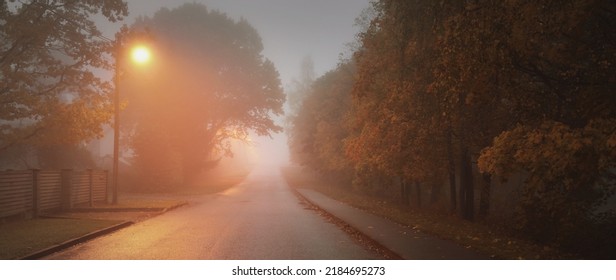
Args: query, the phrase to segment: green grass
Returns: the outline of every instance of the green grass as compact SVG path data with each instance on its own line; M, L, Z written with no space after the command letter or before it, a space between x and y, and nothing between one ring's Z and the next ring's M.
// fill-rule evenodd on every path
M27 220L10 222L5 224L0 224L0 259L14 259L22 257L26 255L61 243L84 235L88 233L108 227L119 223L119 221L76 219L35 219L31 220Z

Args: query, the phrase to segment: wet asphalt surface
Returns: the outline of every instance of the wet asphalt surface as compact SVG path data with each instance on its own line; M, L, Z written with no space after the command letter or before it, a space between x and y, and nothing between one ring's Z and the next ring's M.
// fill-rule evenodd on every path
M141 259L145 260L162 259L223 259L267 260L290 259L303 260L318 259L322 260L335 259L378 259L382 257L364 247L337 226L326 219L298 198L286 184L279 174L256 173L251 175L242 183L224 192L200 197L192 201L189 205L163 214L110 234L50 255L46 259L100 259L104 260L117 259Z

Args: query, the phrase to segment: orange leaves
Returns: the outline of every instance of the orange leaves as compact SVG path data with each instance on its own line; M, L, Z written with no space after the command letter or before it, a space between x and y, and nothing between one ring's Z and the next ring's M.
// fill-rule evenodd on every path
M613 132L611 136L604 127L615 126L615 120L596 120L589 123L585 128L575 129L558 122L544 121L537 129L530 126L519 125L512 130L504 132L495 139L492 146L483 150L479 159L479 166L481 171L507 177L512 172L524 170L530 172L531 176L538 178L538 185L563 184L568 188L591 187L588 183L600 180L596 177L605 172L616 163L613 151Z
M506 179L515 173L518 177L522 173L526 178L519 204L522 214L516 225L534 238L544 241L553 241L562 242L568 246L579 246L577 238L590 229L587 227L592 215L613 190L613 181L610 177L616 165L616 157L614 151L614 131L616 131L616 119L594 119L582 128L574 128L556 121L544 121L536 126L520 124L511 130L505 131L495 138L493 144L482 151L478 161L481 172L488 172Z
M1 5L2 21L0 28L0 36L3 40L0 55L0 96L2 96L0 120L8 122L12 128L4 130L0 138L0 151L17 144L38 144L51 146L60 143L76 143L100 136L103 124L109 120L108 99L109 86L98 77L97 70L106 69L109 65L108 58L105 54L111 45L95 35L101 34L90 17L102 11L107 20L113 21L127 14L126 4L121 1L110 1L61 1L61 5L45 5L38 1L22 1L11 4L11 8L7 9L6 2Z
M325 173L338 172L342 173L350 171L350 160L362 158L365 143L359 142L347 141L351 127L362 124L349 122L348 116L351 105L351 98L349 93L353 84L353 79L355 72L355 66L351 63L340 64L337 69L333 70L318 78L314 83L306 85L306 89L303 93L304 99L298 110L297 115L292 118L292 122L289 128L289 148L294 162ZM370 118L371 112L366 112L365 118Z

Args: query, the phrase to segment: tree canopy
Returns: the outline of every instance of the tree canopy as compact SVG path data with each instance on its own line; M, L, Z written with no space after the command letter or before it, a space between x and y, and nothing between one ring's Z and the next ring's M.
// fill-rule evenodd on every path
M217 11L210 11L202 4L186 4L172 10L163 8L153 16L142 18L134 24L133 29L147 28L152 35L155 47L153 61L146 74L135 70L131 73L125 87L129 93L126 123L131 123L131 146L135 153L135 165L146 174L163 174L164 178L154 179L152 183L169 186L190 182L192 178L213 165L222 154L231 155L229 139L248 140L249 131L253 131L260 136L283 130L270 117L281 114L284 97L277 72L272 62L262 56L263 46L258 32L244 19L236 21Z
M325 164L321 159L339 156L338 149L328 149L330 144L317 139L339 139L346 151L342 161L353 170L356 189L384 194L394 186L401 186L393 198L408 204L410 195L416 197L415 208L429 194L431 203L445 202L464 219L474 220L476 212L483 221L489 221L493 187L506 188L498 182L517 177L526 179L518 188L520 194L497 198L514 200L515 213L502 223L535 240L582 252L582 248L614 247L601 233L615 229L614 207L605 205L606 199L614 196L616 177L616 116L614 99L616 56L616 7L613 1L597 0L494 1L490 0L470 1L382 0L373 2L373 17L359 37L359 47L354 56L356 72L352 87L345 88L346 93L330 94L318 84L330 74L316 80L313 94L305 100L296 121L305 134L292 134L290 143L307 142L307 150L292 149L300 163L326 173L336 172L336 168ZM322 110L328 102L338 102L341 95L352 99L349 107L344 103L332 118L346 117L344 123L328 119ZM325 135L317 133L322 123L333 125ZM604 250L583 252L594 256L614 254ZM449 199L440 198L442 185L448 185ZM414 193L410 189L411 182L417 187Z
M55 0L53 1L3 1L0 5L0 154L15 145L26 144L45 146L72 144L102 135L102 124L108 122L111 116L110 85L94 73L98 69L109 69L109 61L104 54L111 51L112 43L103 37L92 19L92 15L102 15L108 20L113 22L127 15L127 4L120 0L102 1L73 1Z
M289 144L293 161L323 172L348 172L349 168L344 149L344 139L348 136L349 132L347 123L348 111L351 105L351 99L348 93L354 82L355 69L353 63L342 63L338 68L327 73L315 81L310 88L305 89L302 103L297 113L291 120L291 126L287 132L289 136Z

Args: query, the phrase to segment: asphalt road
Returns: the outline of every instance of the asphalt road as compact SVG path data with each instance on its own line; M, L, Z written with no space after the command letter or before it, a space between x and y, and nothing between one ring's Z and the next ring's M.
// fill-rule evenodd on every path
M335 225L328 222L316 212L303 204L291 191L278 173L272 174L259 173L251 175L241 184L222 193L202 197L189 205L139 223L111 234L48 256L47 259L174 259L266 259L377 259L381 257L363 247Z

